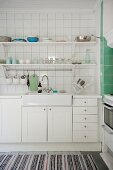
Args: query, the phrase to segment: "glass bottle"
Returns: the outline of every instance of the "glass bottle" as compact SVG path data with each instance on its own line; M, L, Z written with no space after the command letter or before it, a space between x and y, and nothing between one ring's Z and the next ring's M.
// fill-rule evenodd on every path
M38 89L38 93L42 93L42 86L40 80L39 82Z
M91 63L90 56L90 49L86 49L85 60L86 65L87 64Z

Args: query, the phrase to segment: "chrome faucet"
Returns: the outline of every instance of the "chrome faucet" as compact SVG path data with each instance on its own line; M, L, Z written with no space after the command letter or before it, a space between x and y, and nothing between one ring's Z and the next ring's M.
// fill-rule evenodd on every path
M43 75L42 80L43 81L45 77L47 80L47 87L44 89L42 89L48 93L53 89L49 88L49 79L47 75Z

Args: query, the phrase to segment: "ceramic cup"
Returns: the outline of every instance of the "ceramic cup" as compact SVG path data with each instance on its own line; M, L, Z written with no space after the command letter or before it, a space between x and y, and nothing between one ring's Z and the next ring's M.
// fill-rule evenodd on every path
M12 77L10 76L9 75L6 79L6 83L8 84L12 84Z
M20 82L20 77L17 75L13 77L13 84L19 84Z

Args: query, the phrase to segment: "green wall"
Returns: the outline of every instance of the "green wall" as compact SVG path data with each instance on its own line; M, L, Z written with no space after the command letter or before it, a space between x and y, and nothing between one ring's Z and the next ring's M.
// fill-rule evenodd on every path
M111 93L113 94L113 49L107 46L107 42L105 38L103 36L103 1L101 4L101 29L100 38L101 36L100 42L100 46L101 62L101 74L102 72L101 79L101 92L102 96L104 94L110 94L108 93L112 94Z

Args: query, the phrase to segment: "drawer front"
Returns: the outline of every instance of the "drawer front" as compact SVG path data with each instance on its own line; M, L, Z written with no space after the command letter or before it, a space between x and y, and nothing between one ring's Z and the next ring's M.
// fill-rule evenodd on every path
M79 131L74 131L73 134L73 142L97 142L98 140L98 136L96 131L89 131L85 132Z
M82 99L73 99L73 106L97 106L97 99L86 99L80 98Z
M98 122L97 119L98 119L97 115L73 115L73 122L79 122L77 123L82 122L87 122L91 123L92 122Z
M97 131L98 125L97 123L73 123L73 131Z
M73 107L73 114L97 114L97 107Z

